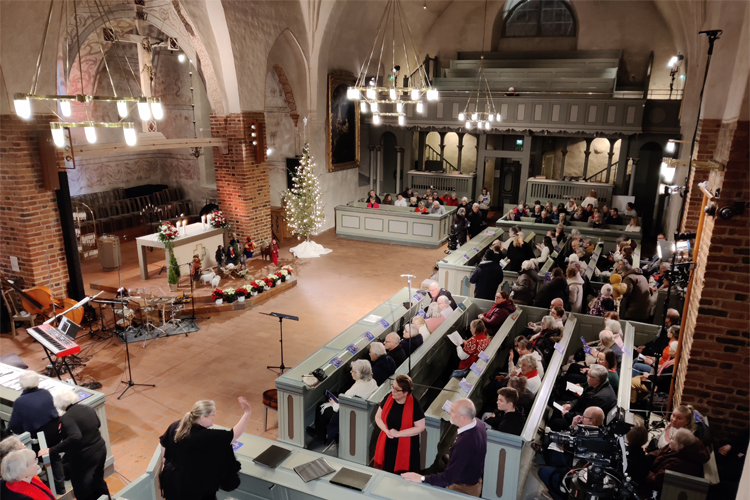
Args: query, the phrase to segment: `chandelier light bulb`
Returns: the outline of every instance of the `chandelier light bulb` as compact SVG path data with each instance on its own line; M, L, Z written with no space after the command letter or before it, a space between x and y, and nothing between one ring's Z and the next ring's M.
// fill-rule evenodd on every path
M400 115L398 118L398 122L399 126L404 126L405 124L405 117L404 115Z
M128 105L126 101L117 101L117 107L118 115L122 118L126 118L128 115Z
M486 130L490 130L491 126L491 124L488 120L486 123L485 121L485 128Z
M97 142L97 134L93 122L88 122L84 128L85 135L88 142L92 144Z
M417 113L422 114L424 113L424 106L422 102L421 101L416 104L416 109Z
M466 129L471 129L472 124L471 123L470 121L466 121L465 125Z
M674 142L670 140L667 144L666 147L666 151L670 153L673 153L675 150L675 144Z
M402 102L398 102L396 106L397 108L397 112L402 113L404 110L404 103Z
M397 93L395 88L391 88L389 91L389 96L391 100L395 101L397 98Z
M411 92L411 98L412 100L416 100L419 99L420 95L420 93L419 89L412 89Z
M136 132L133 123L123 123L123 129L124 137L125 141L128 146L134 146L136 143Z
M16 112L18 116L24 119L29 119L31 116L31 106L28 97L24 96L17 96L14 100L14 104Z
M60 101L59 102L60 106L61 114L66 117L70 117L71 115L71 102L68 100L62 100Z
M472 121L478 121L478 113L474 112L471 116Z
M352 100L356 99L355 98L355 94L357 93L357 90L353 87L348 87L347 90L347 99Z
M465 121L466 116L465 113L461 112L458 116L459 121Z
M160 98L152 98L151 103L151 111L153 116L155 120L160 120L164 117L162 104Z
M365 101L361 101L360 104L360 111L363 113L367 113L369 109L368 103Z
M368 88L366 92L366 97L371 100L376 98L377 96L376 90L373 88Z
M51 122L50 125L53 140L56 146L60 148L64 147L65 143L64 130L59 122Z
M378 103L376 102L371 102L370 105L370 110L374 113L378 112Z
M427 99L430 101L438 100L439 97L438 90L434 89L428 89L426 95L427 95Z
M178 60L180 63L184 63L186 61L186 57L184 53L180 53L178 56Z
M137 105L139 116L141 120L146 121L150 120L151 116L151 112L147 98L140 98Z
M380 115L377 115L377 114L373 116L373 124L376 125L380 125L381 123L381 119Z
M495 115L493 114L489 114L488 119L489 123L490 122L494 121L495 117Z

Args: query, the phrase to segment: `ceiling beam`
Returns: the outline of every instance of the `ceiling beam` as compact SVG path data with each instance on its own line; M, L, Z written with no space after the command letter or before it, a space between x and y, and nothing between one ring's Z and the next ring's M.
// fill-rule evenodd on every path
M90 158L114 154L121 154L148 151L180 149L198 147L219 147L224 155L228 150L228 140L223 138L168 139L143 139L141 135L136 146L129 146L125 143L83 144L73 146L73 154L76 159Z

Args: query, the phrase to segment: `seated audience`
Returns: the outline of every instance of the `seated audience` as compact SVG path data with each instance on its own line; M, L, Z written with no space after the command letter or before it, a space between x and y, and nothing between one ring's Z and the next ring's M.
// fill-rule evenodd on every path
M385 205L393 205L394 203L391 194L386 194L383 199L382 204Z
M537 267L541 267L545 264L549 257L554 251L554 247L551 236L547 235L543 239L543 243L535 245L540 252L540 257L535 258L531 260L537 264Z
M461 207L465 208L468 212L469 206L469 201L467 197L462 197L462 198L458 206Z
M50 490L37 475L38 468L35 454L31 449L24 449L12 451L5 456L0 464L0 472L3 480L0 486L0 497L6 500L22 499L41 500L55 500L55 497Z
M387 356L386 349L383 343L375 341L370 344L369 355L371 361L372 367L373 378L379 386L386 380L395 373L397 367L393 358Z
M670 422L662 433L656 438L649 443L649 451L656 449L662 448L671 441L676 431L681 428L686 428L698 437L705 446L709 446L712 440L710 430L702 416L690 405L679 405L674 408L670 418Z
M553 224L555 223L552 218L549 214L547 210L545 209L544 211L543 209L537 218L536 216L535 223L549 224Z
M549 308L554 298L559 298L563 301L565 310L569 310L568 302L569 298L568 288L568 284L563 272L560 268L555 268L552 272L552 278L550 282L542 284L538 291L534 302L534 306L544 308Z
M321 404L315 414L315 422L313 426L307 427L306 432L317 441L329 443L335 439L338 435L339 431L337 414L339 410L339 405L332 397L326 402ZM370 362L366 360L356 360L351 363L351 373L354 383L344 394L351 397L358 397L363 399L367 399L377 390L378 386L376 382L372 377L372 368Z
M507 386L516 390L516 391L519 396L517 407L523 409L523 412L526 417L530 414L536 395L527 389L528 382L525 377L510 377Z
M563 212L562 211L559 215L558 227L560 224L564 227L569 226L571 225L570 220L570 216Z
M697 477L703 477L703 465L709 461L711 455L702 442L687 429L683 428L676 431L671 441L660 449L649 454L653 461L645 481L640 489L644 495L649 495L653 490L660 493L663 485L664 476L667 470Z
M519 396L515 389L507 387L499 390L497 397L497 412L485 416L484 421L488 428L513 435L520 435L523 430L525 424L526 418L521 408L516 409Z
M577 209L578 207L576 203L575 198L569 198L569 199L568 203L564 206L566 212L570 214L574 213Z
M419 208L418 199L415 197L413 196L409 198L409 203L408 207L411 208Z
M656 360L655 356L650 356L642 355L643 359L639 361L634 360L633 367L633 376L639 376L643 373L647 374L652 373ZM668 328L667 331L667 336L669 343L662 352L659 361L659 368L671 358L669 352L672 342L679 340L680 327L675 325ZM642 350L644 347L639 347L635 350Z
M401 475L407 480L418 483L424 483L448 489L471 496L480 497L482 490L482 478L487 445L487 435L485 426L476 420L476 410L473 402L469 399L459 399L454 401L450 411L450 423L458 428L457 438L450 450L450 455L446 468L443 472L426 476L411 472Z
M469 234L470 238L473 238L479 234L487 225L485 213L480 210L480 206L477 202L472 205L471 211L468 212L467 216L467 220L469 223Z
M623 351L615 341L613 332L606 330L602 330L599 334L600 348L591 348L592 355L597 356L599 352L613 351L616 357L618 366L621 364Z
M571 217L571 221L574 222L587 222L588 220L588 214L583 207L578 207Z
M642 230L640 221L638 217L637 216L633 216L625 228L625 232L639 232Z
M470 283L475 284L474 297L480 299L492 300L494 297L503 280L503 270L498 261L494 260L489 260L485 257L475 268L470 277Z
M494 336L497 331L504 322L516 309L516 305L507 292L503 291L498 291L495 295L495 304L491 307L487 313L479 314L478 318L483 324L487 332L490 336Z
M417 206L414 211L414 212L419 213L428 213L428 211L425 205L425 201L420 200L417 205Z
M518 352L519 359L529 354L537 360L537 369L540 379L544 376L543 360L541 354L535 350L531 341L521 335L519 335L514 339L514 350L509 352L508 373L510 377L518 376L522 375L520 367L516 367L514 364L514 351Z
M405 207L409 206L407 201L402 194L398 194L396 199L393 204L395 206L401 207Z
M416 196L410 187L406 187L406 188L402 193L403 197L408 200L409 199L413 196Z
M640 423L636 423L625 436L627 459L627 467L626 472L634 482L638 485L642 484L645 479L649 469L649 461L646 456L645 447L648 440L648 430Z
M376 445L374 460L374 468L394 473L420 470L420 434L425 430L425 416L418 399L413 396L413 381L406 375L398 375L391 386L391 391L380 404L375 417L375 423L380 430Z
M589 307L588 313L589 315L603 317L606 312L615 311L617 306L612 296L613 287L609 284L603 285L597 298L592 301Z
M588 220L587 226L590 228L603 228L604 224L602 217L600 213L594 213L592 217Z
M612 207L609 212L605 220L605 224L612 225L623 225L623 219L619 216L619 212L617 208Z
M404 329L402 340L400 342L401 349L409 356L419 347L423 344L426 339L420 332L420 327L412 322L412 324L407 324Z
M379 208L379 204L374 197L370 197L367 204L367 208L372 208L376 209Z
M536 295L536 291L539 278L535 263L531 260L527 260L523 262L515 283L510 286L513 293L513 299L516 304L523 305L529 305L533 304Z
M490 343L490 339L487 337L485 325L479 318L470 323L471 338L461 342L461 345L456 346L457 354L460 360L457 371L456 369L451 376L454 378L462 378L468 374L471 365L477 361L479 353L485 350Z
M15 436L11 435L0 441L0 462L7 455L12 451L26 449L22 442Z
M572 403L567 403L562 405L563 411L554 410L553 416L548 425L554 431L559 431L569 426L572 422L575 416L580 415L588 408L594 406L601 408L607 414L617 403L617 397L608 380L607 370L604 366L596 365L592 365L587 374L587 380L588 386L578 400Z
M657 392L669 393L676 351L678 345L678 341L672 341L668 347L668 353L663 359L666 361L660 365L655 375L648 373L642 372L635 368L633 370L633 375L631 381L631 405L635 405L641 395L650 393L652 388Z
M558 245L562 246L567 241L567 237L564 231L565 225L561 223L558 223L555 228L554 232L552 233L551 237L556 243Z
M658 353L662 352L668 345L670 341L669 339L668 330L671 326L678 326L680 323L680 314L676 309L670 308L667 311L664 323L664 327L661 331L659 337L643 346L636 347L637 352L646 356L654 356Z
M580 205L580 206L587 207L590 205L594 208L598 207L598 201L597 194L595 190L591 190L588 196L584 199Z
M40 378L38 374L31 370L26 370L19 375L18 382L23 392L13 403L8 429L18 436L28 431L33 439L36 439L38 433L43 431L48 448L57 445L61 439L59 431L60 417L54 404L52 394L45 389L39 387ZM55 490L60 494L65 492L63 465L59 456L50 456L53 475L55 479ZM34 451L39 450L38 445Z
M368 193L367 199L369 200L373 198L374 198L377 203L379 204L382 202L381 201L380 197L376 194L375 190L370 190Z
M532 394L536 394L541 386L542 382L538 370L539 366L535 357L531 354L523 355L519 360L519 366L523 377L527 379L527 387Z
M441 205L439 201L433 201L432 206L432 207L429 212L430 214L437 215L444 215L446 212L445 208Z
M393 359L397 368L406 360L406 354L400 346L400 342L401 340L398 333L392 332L387 335L383 344L386 347L387 355Z
M527 217L529 216L528 212L525 208L523 202L521 202L513 211L514 216L512 220L517 221L515 222L520 222L522 217Z
M411 321L412 325L416 325L420 334L421 334L424 340L428 340L427 339L431 333L431 331L428 327L424 318L420 316L416 316Z
M443 296L447 297L450 302L450 307L454 310L458 307L450 292L440 287L437 281L433 281L430 285L428 290L433 302L434 301L437 301L438 297Z
M530 339L533 347L540 352L542 359L542 364L547 367L554 353L554 344L560 340L562 335L562 331L558 326L555 320L552 316L544 316L541 321L541 328L540 332L533 335Z
M454 207L458 207L460 203L460 202L457 197L456 192L452 192L448 200L444 200L446 206Z
M633 202L630 202L626 203L626 208L623 212L623 216L624 215L632 217L637 217L637 213L634 207L634 203Z

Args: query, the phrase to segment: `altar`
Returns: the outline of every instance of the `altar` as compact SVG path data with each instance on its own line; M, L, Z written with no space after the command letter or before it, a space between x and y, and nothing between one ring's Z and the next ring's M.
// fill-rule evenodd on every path
M189 271L186 265L192 262L193 255L199 255L204 270L217 264L214 258L215 252L219 245L224 245L224 228L213 228L208 224L204 227L202 223L195 223L185 226L185 233L183 237L181 228L180 235L171 243L177 263L181 266L181 274L188 275ZM160 248L165 249L165 255L168 266L169 258L165 243L158 241L158 233L136 238L141 278L145 280L149 279L147 257L149 248Z

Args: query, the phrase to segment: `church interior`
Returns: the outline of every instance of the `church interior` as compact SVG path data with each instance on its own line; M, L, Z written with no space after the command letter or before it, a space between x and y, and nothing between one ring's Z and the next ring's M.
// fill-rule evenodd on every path
M489 499L628 498L701 499L750 498L750 467L747 463L750 391L750 3L725 0L0 0L0 431L39 453L40 476L53 492L8 498L124 499L229 498L458 498L469 495ZM103 491L67 470L75 452L44 454L45 432L17 432L13 402L28 396L24 369L40 374L39 390L75 392L80 402L59 411L63 429L74 405L89 408L106 447ZM168 491L162 473L168 429L204 400L214 401L211 424L233 430L238 482L204 494ZM588 442L574 429L588 415L579 404L603 383L591 380L606 363L613 395L596 439L612 446L606 453L582 452ZM455 469L464 408L485 432L486 455L471 481L436 482ZM577 476L550 480L549 434L574 441ZM318 475L305 481L297 467L321 458L334 470L370 478L358 487ZM411 434L384 438L404 377L411 387L402 419L414 419ZM703 463L657 471L661 453L679 454L680 439L702 449ZM351 396L363 377L373 380L394 344L407 353L363 398ZM496 390L526 418L517 432L499 431L486 414L503 416ZM619 425L647 430L650 454L632 455ZM509 379L540 380L525 411ZM259 455L274 444L285 453L277 466L258 465ZM528 341L541 369L527 374L519 359ZM644 466L642 482L624 474L623 455ZM547 291L564 282L562 319ZM504 303L511 312L496 326L486 319ZM398 443L397 474L388 469L389 444ZM410 441L417 467L398 468ZM320 428L322 415L334 416L335 438ZM2 459L3 496L14 483ZM597 477L605 468L619 495ZM486 327L486 344L469 354ZM694 433L670 440L685 425ZM560 328L546 338L547 320ZM604 351L617 352L615 369ZM67 464L62 478L54 460Z

